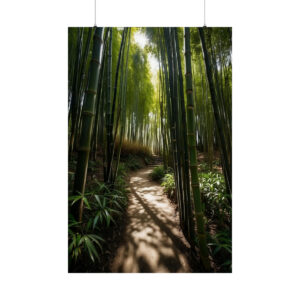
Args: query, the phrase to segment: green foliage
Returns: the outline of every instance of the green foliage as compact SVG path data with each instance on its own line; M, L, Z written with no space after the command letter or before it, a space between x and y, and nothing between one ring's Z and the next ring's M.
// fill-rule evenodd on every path
M209 163L207 162L201 162L199 165L201 173L202 172L208 172L214 170L212 171L218 170L219 167L220 169L220 162L219 160L216 160L212 161L212 170Z
M164 187L164 192L167 194L170 199L173 199L175 194L175 184L174 175L172 173L168 173L164 176L163 181L161 185Z
M199 164L199 165L201 172L205 172L209 171L209 164L207 162L203 162Z
M115 218L121 215L123 210L127 203L127 199L122 192L116 189L110 189L103 183L97 182L97 188L92 195L92 199L91 203L92 209L95 212L92 224L93 230L98 225L104 225L104 224L108 227L110 226L111 222L116 224Z
M228 203L228 196L226 193L226 189L224 177L223 175L217 172L204 172L200 173L199 172L200 190L202 195L204 199L207 217L214 218L219 219L217 220L223 221L224 217L228 218L231 214L231 208Z
M118 218L122 215L127 204L127 198L123 186L120 182L120 177L118 175L115 188L110 187L103 183L94 180L94 185L90 187L90 191L86 193L83 198L82 195L69 197L69 206L73 205L82 199L85 205L85 211L82 223L76 222L72 215L69 216L69 257L71 261L77 262L79 258L86 256L94 262L100 259L99 254L103 253L103 244L105 243L105 239L101 237L101 232L102 232L113 224L117 224ZM123 167L121 165L121 173Z
M115 223L115 221L113 215L120 215L120 211L112 208L111 207L109 199L104 196L100 195L94 195L97 205L97 213L93 221L93 229L98 225L98 221L102 226L105 222L108 228L109 227L111 222ZM119 205L118 201L115 203Z
M209 221L216 225L217 233L210 236L210 243L207 244L211 247L212 255L220 268L220 271L225 272L231 272L232 253L231 230L230 231L231 217L231 207L229 204L228 199L229 195L226 194L226 188L224 176L220 173L216 171L207 171L209 168L208 164L202 163L200 166L201 170L207 170L199 173L200 189L202 198L205 205L205 214ZM218 167L218 161L214 161L212 165Z
M164 167L162 166L158 166L154 168L150 174L151 179L155 181L160 181L164 177L165 173Z
M74 205L76 203L82 199L83 199L83 201L87 208L90 209L90 206L88 201L87 196L91 195L87 193L83 196L81 195L83 194L72 196L69 197L70 206Z
M103 248L103 244L106 241L99 235L91 233L83 232L83 228L80 223L76 222L75 221L71 214L69 217L69 247L68 249L69 253L69 257L72 261L73 258L76 264L77 259L84 254L88 256L94 263L95 259L99 260L99 256L98 252L102 252Z
M222 231L218 233L211 237L212 241L212 242L208 244L210 245L212 249L212 253L214 257L221 258L223 262L224 261L226 261L221 264L221 270L223 271L227 271L231 272L232 266L232 240L229 231Z
M79 232L74 233L70 230L70 241L71 239L69 246L69 255L77 261L79 254L80 256L83 252L87 251L91 260L95 263L95 257L98 261L99 259L98 250L102 251L102 247L101 243L105 242L104 241L100 236L93 234L85 234L77 233Z
M122 195L126 195L127 191L126 189L127 187L127 183L125 179L126 175L128 171L128 168L126 164L124 163L120 163L118 169L118 173L115 182L115 189L122 193Z
M155 144L155 137L154 132L157 132L157 121L156 117L158 113L156 110L158 103L152 79L153 74L152 74L148 58L148 54L146 50L141 48L135 41L134 34L130 46L127 83L126 92L126 111L127 129L125 132L125 138L129 141L145 145L153 146L153 141ZM151 155L151 151L142 148L143 155ZM139 155L140 154L132 152L138 147L129 145L130 147L130 153ZM127 145L124 143L124 149L122 149L122 155L127 153ZM141 152L139 148L137 152ZM139 31L141 29L135 29Z

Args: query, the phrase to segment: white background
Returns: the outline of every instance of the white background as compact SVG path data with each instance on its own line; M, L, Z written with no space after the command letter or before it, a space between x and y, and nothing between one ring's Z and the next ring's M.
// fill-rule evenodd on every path
M299 255L300 251L299 232L300 197L299 192L300 149L299 144L299 117L300 29L298 1L226 0L207 0L207 26L233 26L233 154L234 158L233 177L233 274L67 274L67 32L67 26L90 26L94 25L93 0L56 0L40 1L2 0L0 6L0 139L0 183L1 189L0 234L0 299L231 299L299 299ZM98 26L203 26L202 1L188 0L138 0L98 1Z

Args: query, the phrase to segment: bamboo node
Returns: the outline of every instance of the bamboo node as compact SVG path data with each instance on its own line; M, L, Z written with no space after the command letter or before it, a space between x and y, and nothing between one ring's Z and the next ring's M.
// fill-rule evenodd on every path
M100 44L104 43L103 42L103 38L102 40L101 36L95 34L94 36L94 40L95 38L99 40Z
M203 213L199 212L194 214L196 215L194 216L198 217L203 218ZM204 238L205 236L205 234L203 233L198 233L198 236L200 236Z
M86 147L83 146L79 147L78 146L78 151L83 152L89 152L90 151L90 147Z
M92 57L91 62L95 62L96 63L100 66L101 64L102 63L98 60L94 58L93 59Z
M93 117L94 115L95 117L95 113L90 111L84 111L83 110L82 115L88 115Z
M97 93L97 91L90 89L86 90L87 95L88 94L91 94L96 95Z

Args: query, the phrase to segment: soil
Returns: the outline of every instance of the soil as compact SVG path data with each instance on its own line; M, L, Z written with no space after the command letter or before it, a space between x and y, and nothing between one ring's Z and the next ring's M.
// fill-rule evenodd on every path
M178 214L174 206L163 192L163 188L158 183L151 181L149 175L154 167L148 167L131 173L129 184L130 190L127 214L127 223L125 228L123 237L114 259L111 264L111 272L123 272L127 273L144 272L162 273L169 272L192 272L192 264L190 261L190 248L180 229Z

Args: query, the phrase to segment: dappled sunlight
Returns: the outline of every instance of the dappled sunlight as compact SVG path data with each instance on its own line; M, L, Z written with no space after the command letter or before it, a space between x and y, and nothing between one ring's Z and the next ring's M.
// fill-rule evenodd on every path
M129 221L127 226L124 240L126 241L119 249L112 268L113 272L189 272L189 266L185 254L189 251L189 247L182 234L179 230L179 221L174 209L165 195L161 186L149 180L149 174L152 169L145 169L137 172L130 178L130 187L131 191L128 212Z

